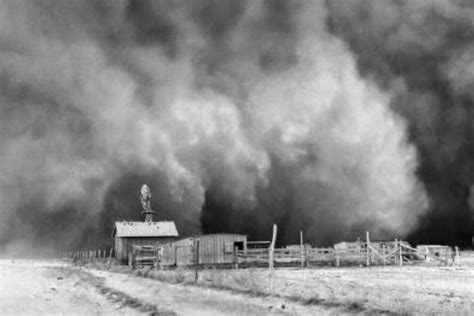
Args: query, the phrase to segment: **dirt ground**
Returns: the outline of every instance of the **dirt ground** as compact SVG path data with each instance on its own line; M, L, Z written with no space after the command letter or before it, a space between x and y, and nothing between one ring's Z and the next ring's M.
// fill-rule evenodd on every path
M323 307L313 306L304 306L284 299L263 297L256 297L213 289L165 283L155 280L138 277L127 274L77 268L61 262L55 262L24 260L0 260L0 315L191 315L274 315L317 314L322 315L332 313Z
M308 299L317 299L328 302L338 302L361 307L365 311L387 312L396 314L445 315L474 315L474 269L470 268L454 267L381 267L367 268L353 268L302 270L285 271L279 270L275 272L275 292L281 292L285 296L296 296Z
M120 303L109 300L98 292L93 284L82 281L78 274L67 273L64 264L57 262L34 261L28 260L0 260L0 315L97 315L101 314L112 315L135 315L139 313L128 307L121 308Z
M343 312L339 309L328 309L323 306L306 306L283 298L267 297L253 297L245 294L205 287L179 284L174 284L164 283L156 280L134 276L129 274L113 273L105 271L91 270L89 272L96 276L105 278L105 284L109 287L122 291L129 295L150 303L162 310L172 310L179 315L316 315L314 314L323 315L332 314L337 310Z
M21 261L3 260L0 264L0 315L143 315L276 315L407 314L430 315L437 314L472 315L474 311L474 269L470 267L385 267L361 268L276 269L272 275L265 269L225 270L206 270L200 272L198 286L189 284L194 278L193 271L169 271L144 274L147 278L126 273L116 273L105 270L74 267L63 262L25 260ZM177 285L156 280L157 275L163 280L179 280Z

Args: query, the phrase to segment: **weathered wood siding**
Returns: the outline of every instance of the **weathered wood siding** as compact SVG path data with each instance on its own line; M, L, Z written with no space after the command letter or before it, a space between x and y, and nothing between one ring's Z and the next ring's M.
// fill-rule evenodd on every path
M166 266L174 266L172 265L181 266L192 265L194 262L194 242L195 238L185 238L162 246L162 264Z
M234 247L238 246L239 241L243 251L246 251L246 246L247 236L243 235L231 234L212 234L208 235L204 235L199 237L200 243L200 264L213 264L232 263L234 258Z
M115 237L115 246L114 248L115 252L115 256L117 260L122 261L123 247L122 238L118 237Z
M199 239L199 264L215 264L232 263L234 259L234 247L239 246L245 253L247 250L247 236L234 234L210 234L182 239L162 246L162 264L166 266L170 266L174 265L179 266L194 265L195 257L195 242Z
M115 237L115 243L116 259L120 261L127 262L128 260L129 253L131 253L134 245L139 246L149 245L150 246L155 246L164 244L169 243L177 239L174 237Z

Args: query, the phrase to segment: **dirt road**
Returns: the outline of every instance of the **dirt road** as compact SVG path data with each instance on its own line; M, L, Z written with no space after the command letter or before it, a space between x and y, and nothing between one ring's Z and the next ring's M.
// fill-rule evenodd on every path
M333 313L339 309L329 309L317 306L307 306L280 298L260 297L251 297L247 295L207 288L164 283L159 281L123 274L104 271L79 269L59 262L46 262L26 260L19 261L4 260L0 262L0 315L138 315L143 314L164 315L322 315Z
M328 308L323 306L309 305L303 305L287 299L274 297L254 297L229 291L178 284L170 284L151 279L133 276L129 274L112 273L107 271L89 270L92 275L103 278L107 287L121 291L130 296L153 305L159 310L172 311L179 315L315 315L344 314L344 310L340 308Z
M24 260L20 261L0 260L0 315L137 315L141 314L154 315L332 315L355 314L414 314L418 315L435 314L471 315L474 310L474 270L469 267L391 267L320 269L276 269L270 283L267 269L229 270L204 270L200 272L199 287L191 284L194 279L194 271L151 271L164 279L143 278L136 273L115 273L108 270L86 269L58 262ZM244 293L249 290L259 290L252 295ZM169 282L158 281L165 279Z
M100 314L113 315L135 315L140 313L131 308L123 307L118 303L108 299L97 291L94 285L88 282L82 282L78 274L66 272L64 264L57 262L45 262L26 260L17 261L11 260L0 260L0 315L96 315Z

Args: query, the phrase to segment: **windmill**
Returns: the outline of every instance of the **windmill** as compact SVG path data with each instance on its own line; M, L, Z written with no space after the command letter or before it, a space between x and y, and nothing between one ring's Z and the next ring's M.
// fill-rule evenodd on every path
M146 222L153 222L153 214L155 213L151 208L151 193L150 188L145 183L141 188L141 193L140 198L143 210L141 213L144 218L145 223Z

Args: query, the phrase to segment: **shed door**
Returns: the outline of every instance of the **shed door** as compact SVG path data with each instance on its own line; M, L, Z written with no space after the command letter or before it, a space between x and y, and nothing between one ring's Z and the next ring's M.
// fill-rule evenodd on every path
M244 242L242 241L235 241L234 244L234 250L236 246L237 247L239 251L240 250L244 250Z

